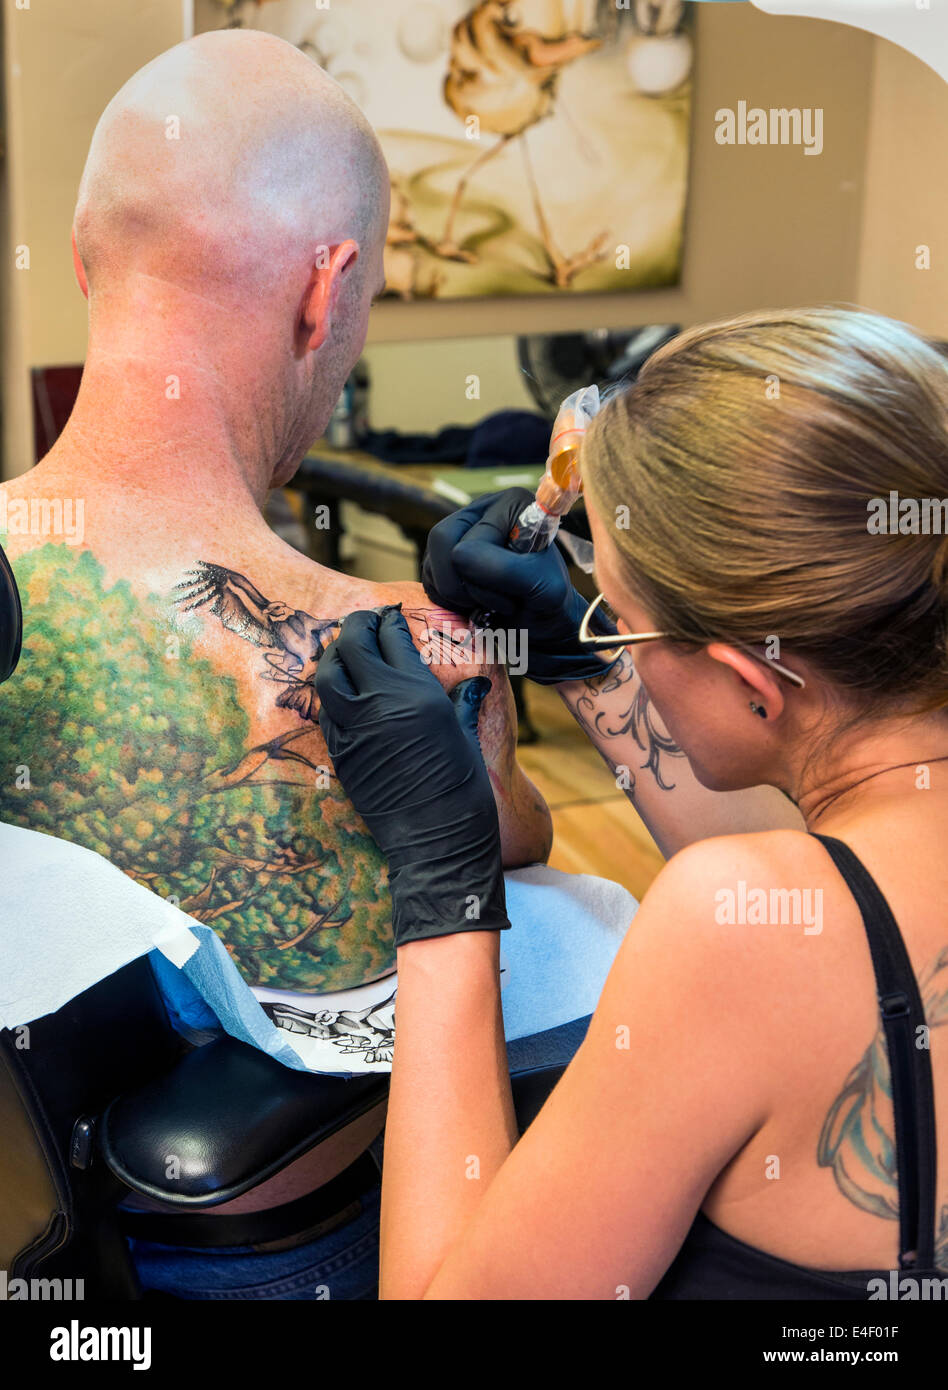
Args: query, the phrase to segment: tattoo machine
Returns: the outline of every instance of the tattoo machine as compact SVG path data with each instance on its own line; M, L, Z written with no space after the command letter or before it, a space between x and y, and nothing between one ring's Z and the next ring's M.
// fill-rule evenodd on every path
M559 529L561 517L569 511L583 488L579 464L582 441L589 424L600 408L599 389L594 383L571 394L561 405L554 424L545 472L538 486L535 500L527 505L520 514L509 534L508 546L517 552L528 553L544 549L552 542Z
M510 531L507 544L510 549L522 553L541 551L550 545L559 531L561 517L567 513L581 492L582 484L579 462L583 438L589 424L600 408L599 388L594 384L576 391L564 400L555 419L545 471L538 486L535 499L523 508ZM593 545L589 540L563 532L561 540L574 562L588 574L593 570ZM484 609L472 611L471 620L476 629L492 627L494 614Z

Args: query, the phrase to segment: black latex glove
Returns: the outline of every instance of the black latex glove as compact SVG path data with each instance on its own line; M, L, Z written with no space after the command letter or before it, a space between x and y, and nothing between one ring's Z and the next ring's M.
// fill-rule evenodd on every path
M339 636L320 657L316 678L320 723L338 779L388 861L395 944L471 930L493 930L510 926L506 911L498 816L477 733L478 712L491 683L485 676L462 681L448 696L416 650L406 621L396 607L375 612L357 611L346 616Z
M508 549L507 538L516 518L533 497L526 489L515 488L481 497L441 521L430 532L422 568L422 582L429 597L441 607L467 615L479 610L490 614L491 627L526 630L527 677L539 683L548 684L600 675L612 664L578 642L578 631L588 603L572 586L566 564L555 543L538 552L523 554ZM616 626L597 610L591 624L593 631L603 634L617 632Z

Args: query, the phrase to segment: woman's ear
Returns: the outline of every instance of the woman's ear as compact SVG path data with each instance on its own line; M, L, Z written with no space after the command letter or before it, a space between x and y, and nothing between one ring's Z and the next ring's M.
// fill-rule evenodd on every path
M763 711L763 717L776 720L784 710L785 699L780 679L767 668L765 660L756 660L742 649L720 642L713 642L705 648L708 656L731 670L740 682L749 704L753 704L758 712Z
M304 297L302 309L302 328L309 331L309 337L306 345L309 350L318 350L329 336L331 321L338 297L343 275L348 272L358 259L359 245L349 238L333 248L322 248L326 254L318 258L313 268Z

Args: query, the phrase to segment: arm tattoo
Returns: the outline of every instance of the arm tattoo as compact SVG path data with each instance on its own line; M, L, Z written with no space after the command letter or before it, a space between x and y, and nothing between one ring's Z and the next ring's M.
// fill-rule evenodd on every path
M685 756L669 735L657 728L648 697L640 682L628 694L627 701L617 703L611 698L618 689L631 683L635 675L634 663L628 651L624 651L616 664L602 676L584 681L584 692L575 701L575 713L578 723L596 743L631 736L647 757L641 768L651 772L659 788L668 791L674 789L675 783L664 781L660 763L662 753L672 757ZM634 793L635 777L630 772L631 784L628 789L631 797ZM621 766L604 752L615 772Z
M817 1160L821 1167L831 1167L839 1190L860 1209L885 1219L898 1220L898 1181L894 1127L891 1111L891 1081L884 1031L881 1024L869 1048L850 1073L826 1117L818 1142ZM943 949L928 972L919 979L928 1030L948 1023L948 948ZM936 1230L936 1263L940 1269L948 1269L948 1203L941 1208Z

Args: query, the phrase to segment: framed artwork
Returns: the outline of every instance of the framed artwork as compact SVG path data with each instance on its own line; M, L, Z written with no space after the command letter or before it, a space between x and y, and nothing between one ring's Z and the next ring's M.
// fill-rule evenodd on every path
M689 162L693 7L677 0L448 0L335 0L324 8L304 0L199 0L197 28L231 24L265 28L294 43L327 70L361 107L379 135L392 177L392 208L386 248L387 292L404 300L621 291L671 286L679 282Z

